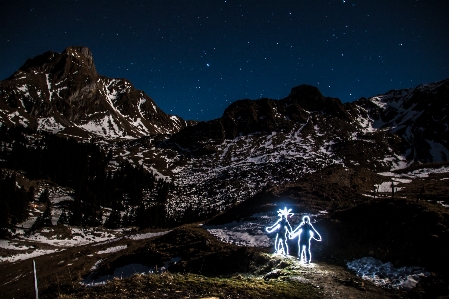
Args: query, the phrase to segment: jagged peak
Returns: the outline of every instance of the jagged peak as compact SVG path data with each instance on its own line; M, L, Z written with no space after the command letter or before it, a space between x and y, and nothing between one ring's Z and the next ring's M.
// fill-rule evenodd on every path
M295 104L299 105L304 109L308 111L320 111L331 114L331 115L343 117L348 119L349 115L338 98L324 97L320 91L317 87L305 84L292 88L291 93L283 100L290 104Z
M312 98L316 99L320 98L320 99L324 98L324 97L317 87L311 85L303 84L302 84L291 89L291 91L289 97L301 97L308 98L312 99Z
M91 50L87 47L83 46L70 46L72 47L67 47L62 53L62 55L66 55L75 57L87 62L86 65L90 70L96 71Z
M71 55L72 54L81 55L89 59L91 59L93 58L91 50L87 47L83 46L69 46L71 47L67 47L62 53L63 54Z
M44 53L39 55L32 58L27 59L23 66L21 66L18 70L27 72L36 69L40 69L44 66L49 64L50 63L54 62L55 58L59 53L51 51L48 51Z
M49 51L35 57L28 59L22 67L8 79L12 79L20 74L20 72L43 72L51 74L57 74L58 77L65 77L76 70L78 70L78 73L82 73L91 77L96 78L98 75L96 71L92 54L89 48L82 46L72 46L67 48L61 53Z

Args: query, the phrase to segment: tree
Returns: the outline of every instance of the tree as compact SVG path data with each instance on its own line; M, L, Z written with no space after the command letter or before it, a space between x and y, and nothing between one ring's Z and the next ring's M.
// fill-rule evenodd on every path
M50 202L49 202L46 207L43 214L39 215L35 221L31 228L31 230L36 230L40 228L45 227L52 226L51 206Z
M128 206L124 215L122 221L123 226L133 226L137 224L137 208Z
M68 225L69 223L69 219L70 221L68 213L64 210L63 210L57 222L58 225Z
M165 203L167 200L168 195L169 191L169 186L171 186L167 183L161 183L162 186L158 189L158 193L156 199L157 202L161 203Z
M5 228L9 226L10 222L10 211L9 206L7 202L1 201L0 204L0 228Z
M49 196L49 192L47 188L46 187L39 197L38 200L41 203L46 203L50 202Z
M69 224L72 225L77 226L81 225L82 221L82 208L81 201L76 197L72 207L72 213L70 216Z
M136 224L141 229L149 227L151 218L150 217L147 212L148 212L143 202L141 202L138 207L136 211L135 225Z
M104 224L104 227L108 228L113 229L121 227L121 216L120 211L114 208L107 219Z
M44 211L44 213L42 215L44 226L52 226L52 218L51 209L52 211L51 203L52 202L48 201L46 208Z

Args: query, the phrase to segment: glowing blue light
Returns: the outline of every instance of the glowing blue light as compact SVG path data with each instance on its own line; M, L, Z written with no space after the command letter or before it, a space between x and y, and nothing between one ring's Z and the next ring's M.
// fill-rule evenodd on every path
M301 261L305 263L310 263L312 257L310 247L311 240L313 239L317 241L321 241L322 239L320 235L313 226L310 222L309 216L304 216L299 226L289 234L289 238L292 239L298 237L298 256Z
M264 229L269 233L276 232L275 247L275 253L285 255L289 255L288 244L287 245L288 235L291 235L292 229L290 224L286 218L292 216L291 209L287 209L286 207L282 210L278 210L278 215L280 218L271 226Z

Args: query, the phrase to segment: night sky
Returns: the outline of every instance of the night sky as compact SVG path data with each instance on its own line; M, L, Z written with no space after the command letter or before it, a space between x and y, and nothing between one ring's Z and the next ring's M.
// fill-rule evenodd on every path
M449 77L449 0L347 0L325 1L321 0L263 1L211 0L107 1L85 0L38 1L0 0L0 79L6 79L30 58L51 50L61 53L67 46L78 45L87 46L92 50L98 73L108 77L129 79L137 89L145 91L164 112L178 115L186 119L208 120L220 117L231 102L243 98L256 99L265 97L279 99L288 95L292 87L302 84L310 84L318 87L325 96L337 97L346 102L383 93L391 89L414 87L419 84L438 81Z

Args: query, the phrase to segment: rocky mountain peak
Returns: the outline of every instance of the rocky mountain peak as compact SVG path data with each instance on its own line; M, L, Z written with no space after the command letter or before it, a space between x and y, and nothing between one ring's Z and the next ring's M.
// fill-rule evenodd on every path
M93 58L91 50L89 48L82 46L73 46L65 49L62 53L62 55L72 56L78 58L84 65L86 67L91 70L96 72Z
M61 132L85 136L86 132L95 136L110 138L138 137L150 134L173 134L188 125L183 119L165 113L157 107L153 100L143 92L135 89L127 79L114 79L99 75L96 70L92 53L89 48L81 46L71 46L60 53L49 51L30 59L16 72L8 79L0 82L0 121L8 125L19 124L53 132Z
M342 117L349 121L350 117L348 113L339 99L327 97L323 96L317 87L305 84L298 86L293 88L288 96L284 99L288 104L295 104L300 106L304 109L308 111L320 111L327 114L334 116Z
M7 80L10 80L23 77L23 73L30 73L34 74L43 73L49 74L50 78L57 81L63 80L67 78L67 76L74 76L80 78L83 82L87 76L93 79L97 79L98 75L94 63L92 52L87 47L79 46L67 47L62 53L50 51L44 53L33 58L28 59L23 66Z
M62 53L64 54L64 53L68 55L75 55L82 56L88 59L93 60L92 52L91 51L88 47L82 46L69 46L71 47L67 47Z
M302 84L291 89L291 91L289 97L294 98L299 98L316 99L316 100L325 98L323 96L317 87L305 84Z

